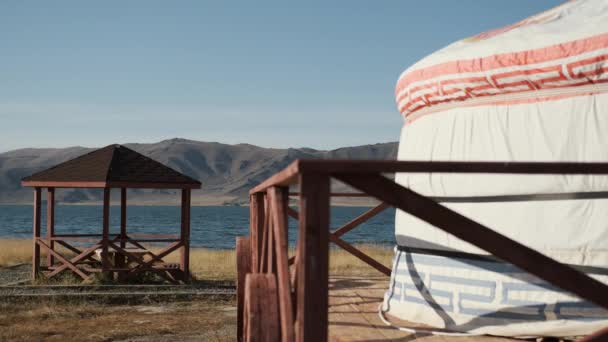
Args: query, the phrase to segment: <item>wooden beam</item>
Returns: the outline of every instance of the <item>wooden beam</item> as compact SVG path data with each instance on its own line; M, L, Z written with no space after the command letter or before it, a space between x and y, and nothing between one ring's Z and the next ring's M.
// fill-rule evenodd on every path
M608 293L608 286L568 266L562 264L542 254L449 209L380 175L363 175L342 174L334 176L345 183L365 192L459 238L489 252L495 256L520 268L550 283L604 308L608 308L608 296L603 295Z
M385 266L350 244L343 240L333 234L330 234L330 241L334 243L351 254L380 272L387 276L391 276L391 269Z
M267 261L269 233L269 218L270 218L268 201L267 196L264 196L264 218L262 228L262 243L261 250L259 256L259 260L258 273L262 273L267 272L268 268Z
M250 196L250 232L251 254L251 262L252 268L251 272L255 273L259 273L259 261L261 257L262 247L263 242L262 237L264 226L265 209L264 208L264 193L257 193Z
M293 311L291 299L291 286L288 257L288 221L287 210L289 198L287 187L272 187L268 189L269 203L271 207L271 213L273 224L277 270L278 294L278 300L281 325L281 340L284 342L290 342L294 340L294 328Z
M371 174L403 172L418 173L494 173L519 174L608 174L608 163L584 163L562 162L465 162L443 161L406 161L372 160L333 160L308 159L296 161L298 173L313 172L324 172L332 174Z
M47 191L47 239L50 249L54 251L54 241L52 240L54 236L54 227L55 205L55 188L48 188ZM54 257L52 253L47 253L47 267L52 267L54 263Z
M335 231L333 234L336 238L338 238L343 235L367 221L386 209L390 207L387 203L382 203L362 214Z
M106 182L67 182L45 181L22 181L21 184L24 187L38 187L69 188L101 188L106 187Z
M70 263L74 265L81 260L87 258L92 254L95 253L95 250L102 246L98 244L95 245L91 246L86 249L80 254L70 259ZM56 268L49 274L46 276L49 278L55 275L68 268L69 267L68 265L64 263L64 264Z
M267 244L266 248L267 252L267 260L266 273L276 273L275 263L276 265L276 260L274 244L275 241L273 225L274 227L274 221L272 218L272 211L271 200L267 195L267 204L268 208L267 213L268 213L267 226L266 228L268 236Z
M55 257L61 262L84 280L88 279L88 276L85 274L80 270L71 262L55 251L48 245L43 241L40 239L36 242L45 249L46 249L47 253L51 254ZM49 278L52 277L53 273L51 273L50 275L49 273Z
M584 163L540 162L463 162L441 161L391 161L369 160L328 160L306 159L295 161L284 169L266 180L251 190L250 194L261 192L272 186L286 186L296 183L298 179L298 175L304 173L355 174L409 172L418 173L438 173L442 172L455 173L496 173L519 174L608 174L608 163Z
M120 182L112 181L114 182L108 182L105 186L112 188L129 188L152 189L201 189L201 183L166 183L144 182Z
M110 268L108 249L109 241L109 231L110 209L110 195L111 191L110 188L104 188L103 199L103 206L102 229L102 250L101 254L102 268L104 271Z
M127 235L126 225L127 219L127 189L125 188L121 188L121 202L120 229L120 235L121 239L123 239L120 244L121 247L124 248L126 247L126 241L124 241Z
M364 197L368 198L372 196L369 195L364 193L356 192L332 192L329 197ZM292 197L298 197L300 193L296 192L290 192L289 196Z
M162 258L174 252L174 251L182 246L182 242L177 240L176 242L168 246L162 250L156 255L150 252L152 256L150 260L145 261L138 257L136 259L132 258L136 256L130 253L125 256L129 257L130 254L131 258L138 263L138 266L131 270L131 274L135 274L147 270L152 267L154 263L158 261L162 261Z
M180 265L180 269L183 273L184 277L183 281L189 281L190 277L189 263L190 243L190 206L191 194L190 189L182 189L181 210L181 225L180 238L182 245L181 252Z
M298 164L302 161L296 160L284 169L281 171L275 174L257 186L250 190L250 195L261 192L265 192L268 187L273 186L287 186L294 183L298 180L299 167Z
M117 182L93 181L89 182L83 181L22 181L21 184L24 187L42 187L65 188L137 188L160 189L201 189L201 183L168 183L146 182Z
M40 270L40 248L36 241L40 238L41 228L41 190L38 186L34 190L33 218L33 246L32 269L32 279L35 280L39 274Z
M62 240L55 240L56 243L60 245L69 250L77 255L79 255L83 253L83 251L78 249L73 246ZM86 257L92 261L96 262L97 260L96 261L93 257L89 256L90 257Z
M127 219L127 188L121 188L120 195L120 234L118 235L120 238L120 248L126 248L127 240L126 241L127 233L126 225ZM124 268L127 263L127 258L119 253L114 253L114 264L115 268L120 269ZM118 272L118 280L122 281L125 275L125 272Z
M329 232L330 180L328 174L315 173L305 174L299 176L301 191L299 205L300 218L299 223L299 236L297 248L298 261L297 270L296 300L297 304L295 329L296 341L300 342L309 341L327 341L328 333L328 274Z

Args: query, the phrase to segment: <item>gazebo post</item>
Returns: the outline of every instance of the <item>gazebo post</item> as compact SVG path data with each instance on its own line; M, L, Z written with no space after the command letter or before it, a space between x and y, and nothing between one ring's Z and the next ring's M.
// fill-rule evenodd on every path
M32 279L36 279L39 273L40 269L40 247L37 242L40 237L41 227L41 188L36 186L34 190L33 221L33 247L32 270Z
M126 230L127 206L126 198L127 188L121 188L120 207L120 246L123 250L126 246L126 239L127 235ZM117 268L123 268L127 265L126 256L119 253L115 253L114 259L114 263ZM123 280L124 276L127 272L121 271L117 272L118 280Z
M181 257L180 260L180 269L183 273L184 281L190 281L189 260L190 230L190 211L191 193L190 189L182 189L181 208L181 224L180 239L182 244L182 248L180 250Z
M47 190L47 238L50 249L54 251L54 231L55 197L55 188L49 187ZM49 252L47 252L47 267L50 268L54 265L54 256Z
M126 246L126 242L125 240L127 235L126 230L127 205L126 193L127 193L126 188L121 188L121 215L120 230L121 240L120 245L123 250Z
M110 268L108 255L109 239L109 216L110 188L106 187L104 188L103 203L103 220L102 243L102 250L101 255L102 267L102 271L105 273Z

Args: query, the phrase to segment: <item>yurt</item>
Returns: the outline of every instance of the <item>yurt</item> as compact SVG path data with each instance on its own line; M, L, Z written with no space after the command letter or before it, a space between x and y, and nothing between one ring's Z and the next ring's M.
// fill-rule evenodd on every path
M579 0L566 2L560 6L512 25L477 35L454 43L426 57L402 73L396 87L396 102L405 121L401 131L398 159L423 161L519 161L608 162L608 0ZM608 325L608 312L537 278L404 212L396 211L396 247L390 283L380 313L388 323L408 330L407 322L422 324L447 334L487 334L522 337L531 336L575 336L587 334ZM608 284L608 177L593 175L557 175L419 174L403 173L396 176L397 182L505 235L563 263L568 264Z

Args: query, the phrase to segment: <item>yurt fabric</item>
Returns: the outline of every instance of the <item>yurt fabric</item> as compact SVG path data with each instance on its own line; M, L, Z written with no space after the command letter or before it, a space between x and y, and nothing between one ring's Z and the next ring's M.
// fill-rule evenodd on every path
M400 139L398 160L438 161L531 161L608 162L608 1L604 0L573 1L510 26L477 35L455 43L423 59L405 71L398 80L396 94L398 107L405 120ZM505 264L477 248L404 212L396 211L396 247L391 280L382 308L384 316L455 331L513 336L569 336L586 334L608 324L608 312L563 291L509 264ZM539 175L417 174L403 173L396 176L397 182L505 235L561 262L569 264L608 284L608 177L580 175Z

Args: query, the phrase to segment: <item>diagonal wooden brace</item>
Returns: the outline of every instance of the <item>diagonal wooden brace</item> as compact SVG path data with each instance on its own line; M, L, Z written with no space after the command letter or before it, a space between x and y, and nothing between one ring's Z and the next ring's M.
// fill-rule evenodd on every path
M495 256L520 268L548 282L602 307L608 308L608 286L593 278L573 268L552 259L475 221L468 218L430 199L402 186L379 174L360 175L343 173L333 175L340 180L420 219L473 245L489 252Z
M65 258L60 254L55 251L49 246L44 242L38 238L37 242L40 246L45 248L47 251L49 253L59 260L59 261L63 263L62 267L65 266L70 269L84 280L88 279L88 275L85 274L79 269L70 261ZM59 268L48 275L48 279L49 278L60 272Z
M150 260L146 261L125 251L121 248L112 244L110 245L114 248L117 248L117 251L138 263L138 266L129 272L134 274L142 271L151 269L152 264L157 261L162 261L162 258L173 252L182 246L182 242L175 242L167 247L158 254L153 256ZM131 258L133 257L138 259Z

